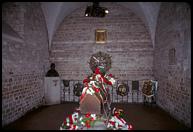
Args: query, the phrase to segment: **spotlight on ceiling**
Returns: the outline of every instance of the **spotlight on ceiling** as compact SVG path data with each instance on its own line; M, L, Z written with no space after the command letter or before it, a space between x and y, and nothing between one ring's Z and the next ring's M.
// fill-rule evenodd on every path
M85 13L85 16L88 17L105 17L105 15L109 13L109 10L108 9L104 7L100 7L99 4L99 2L93 2L93 5L91 6L87 6Z
M107 14L110 12L106 9L105 12Z

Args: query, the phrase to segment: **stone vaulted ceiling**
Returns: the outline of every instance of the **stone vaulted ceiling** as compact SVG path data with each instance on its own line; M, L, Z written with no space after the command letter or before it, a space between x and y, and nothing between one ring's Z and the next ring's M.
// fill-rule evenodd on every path
M41 4L45 17L47 26L49 41L49 46L51 46L52 39L54 34L58 27L65 17L75 10L82 7L83 6L92 5L92 3L90 2L41 2ZM152 41L153 46L154 45L155 37L156 26L158 14L159 14L160 2L115 2L118 4L127 8L131 10L142 19L142 20L148 28Z

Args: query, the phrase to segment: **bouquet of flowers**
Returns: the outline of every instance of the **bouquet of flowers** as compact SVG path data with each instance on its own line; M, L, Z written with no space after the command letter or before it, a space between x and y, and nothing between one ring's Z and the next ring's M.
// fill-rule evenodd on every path
M109 120L107 126L108 129L115 130L120 130L125 129L132 130L133 128L131 124L128 125L127 123L123 118L123 111L122 109L118 109L114 108L112 114L112 115Z

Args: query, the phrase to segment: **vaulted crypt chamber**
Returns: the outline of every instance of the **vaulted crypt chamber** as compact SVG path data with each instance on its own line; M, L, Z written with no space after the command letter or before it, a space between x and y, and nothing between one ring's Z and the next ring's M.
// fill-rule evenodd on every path
M93 112L99 114L110 114L114 107L119 108L125 113L124 120L132 125L133 130L187 129L191 128L191 34L190 28L191 24L190 13L191 9L189 3L145 2L102 2L98 3L86 2L7 2L2 4L2 127L5 129L55 129L59 130L64 118L71 114L78 107L82 113ZM102 77L102 82L109 84L100 96L95 93L88 96L82 96L87 85L92 84L102 91L103 84L99 84ZM93 16L85 11L91 5L101 7L106 12L105 16ZM55 63L55 69L60 76L47 77L51 63ZM99 75L98 79L94 78Z

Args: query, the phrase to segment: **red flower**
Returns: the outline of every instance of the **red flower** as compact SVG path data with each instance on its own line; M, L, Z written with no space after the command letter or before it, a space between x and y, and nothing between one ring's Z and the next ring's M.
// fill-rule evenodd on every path
M98 92L101 90L99 88L95 88L95 92L99 93Z
M115 122L113 121L109 121L109 123L113 125L114 126L115 126Z
M95 91L95 92L99 92L101 90L98 88L96 88L93 84L92 87Z
M83 82L84 83L88 83L88 79L84 79Z
M92 113L88 113L84 116L87 118L89 118L91 114Z
M133 128L133 126L132 125L128 125L128 130L132 130Z
M114 116L119 117L120 114L117 112L116 113L115 111Z
M108 75L111 77L113 77L113 75L111 74Z

